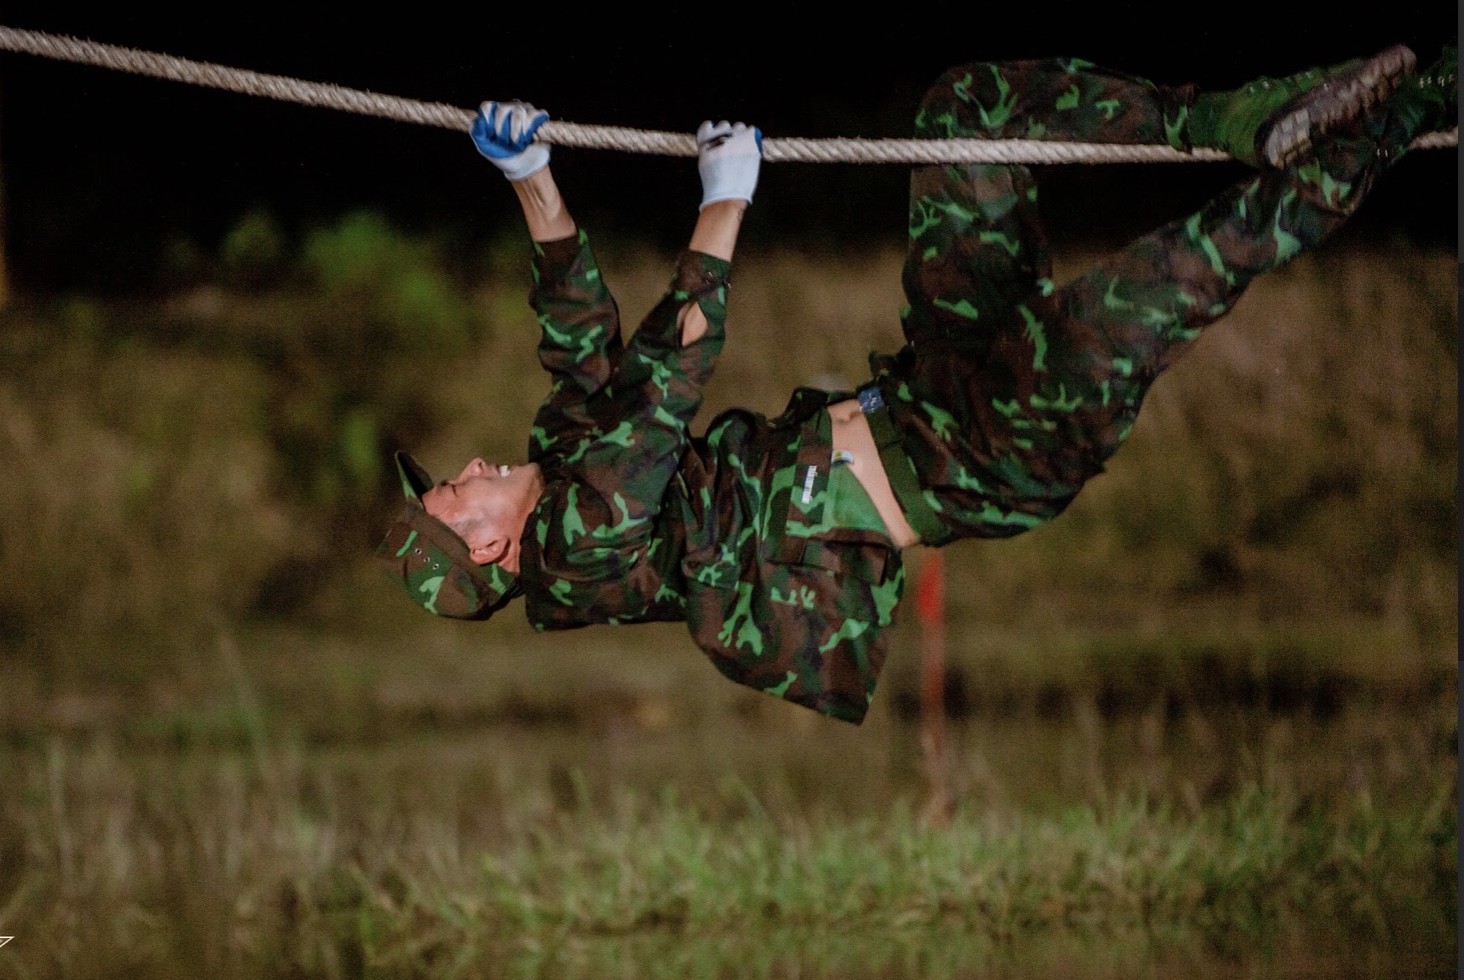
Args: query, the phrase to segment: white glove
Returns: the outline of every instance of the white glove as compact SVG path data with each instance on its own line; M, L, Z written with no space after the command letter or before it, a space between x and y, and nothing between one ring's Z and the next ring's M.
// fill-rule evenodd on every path
M761 157L762 136L760 130L740 122L733 124L724 120L714 124L708 119L697 130L698 164L703 190L701 209L714 202L725 200L742 200L750 203L757 183Z
M548 113L524 102L499 102L485 101L480 106L479 112L472 124L470 134L480 153L501 170L510 181L522 181L548 164L550 156L549 144L533 142L534 133L549 118Z

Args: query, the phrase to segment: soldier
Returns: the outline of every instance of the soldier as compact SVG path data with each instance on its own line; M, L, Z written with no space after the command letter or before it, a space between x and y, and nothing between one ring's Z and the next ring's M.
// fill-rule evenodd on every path
M740 222L758 181L762 135L744 124L704 123L697 133L703 197L695 229L665 296L626 342L585 233L570 216L550 174L549 147L532 139L548 115L524 103L484 103L471 133L479 151L506 174L519 198L534 246L532 303L542 329L538 353L553 382L530 430L527 464L494 466L475 458L453 479L435 483L407 454L396 454L407 503L377 553L415 601L437 615L482 619L521 594L536 629L683 619L697 644L727 677L841 719L860 722L873 695L904 582L900 549L919 542L936 547L962 537L1009 537L1057 516L1123 442L1155 377L1234 304L1254 277L1285 262L1340 227L1417 135L1457 121L1456 55L1451 46L1435 69L1415 77L1413 52L1397 46L1372 57L1217 94L1164 86L1071 59L970 65L948 71L926 95L915 121L918 136L1047 139L1219 148L1259 169L1195 213L1144 236L1062 289L1054 288L1031 172L1022 165L919 166L912 174L903 349L894 356L871 355L872 379L853 393L798 389L778 419L735 408L714 418L702 438L688 432L723 343L729 271Z

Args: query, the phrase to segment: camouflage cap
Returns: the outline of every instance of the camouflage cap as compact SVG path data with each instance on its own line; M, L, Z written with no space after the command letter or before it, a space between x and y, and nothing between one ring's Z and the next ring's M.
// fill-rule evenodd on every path
M478 565L472 561L466 542L442 522L427 512L421 498L434 484L424 469L404 451L394 454L406 501L402 515L391 525L375 556L386 566L391 576L402 584L410 598L435 615L464 619L485 619L523 592L516 576L495 565Z

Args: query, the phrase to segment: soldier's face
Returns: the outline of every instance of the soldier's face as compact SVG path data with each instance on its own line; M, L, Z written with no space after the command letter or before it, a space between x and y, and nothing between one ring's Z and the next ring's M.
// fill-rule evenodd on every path
M528 514L537 499L539 483L538 468L532 464L523 466L491 465L475 457L455 479L442 482L425 493L422 499L427 512L455 530L467 543L472 559L479 565L497 564L513 574L519 571L520 538Z

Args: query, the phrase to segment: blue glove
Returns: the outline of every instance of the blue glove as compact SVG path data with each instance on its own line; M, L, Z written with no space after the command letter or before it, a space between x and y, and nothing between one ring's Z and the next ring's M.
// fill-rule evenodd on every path
M500 169L510 181L521 181L546 166L550 157L550 145L533 141L534 134L549 117L548 113L524 102L498 102L484 101L469 130L478 151Z
M703 122L697 131L698 163L703 189L702 209L717 201L737 199L750 203L757 183L762 149L762 136L760 130L740 122L733 124L724 120L714 125L710 120Z

